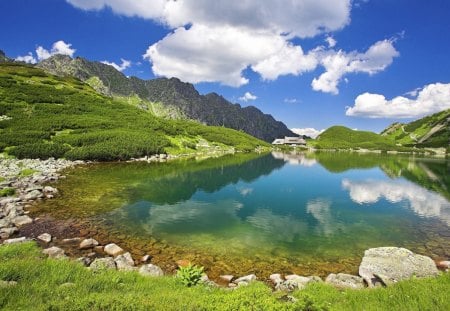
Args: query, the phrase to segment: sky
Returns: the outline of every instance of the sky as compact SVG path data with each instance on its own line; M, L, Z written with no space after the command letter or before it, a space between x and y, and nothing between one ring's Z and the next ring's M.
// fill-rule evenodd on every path
M183 81L193 83L201 94L216 92L232 102L247 106L252 105L271 115L299 133L313 136L332 125L343 125L356 129L379 132L393 122L408 122L426 115L450 108L450 18L450 1L445 0L228 0L12 0L0 0L0 48L10 57L33 64L58 53L108 63L128 76L150 79L157 77L178 77Z

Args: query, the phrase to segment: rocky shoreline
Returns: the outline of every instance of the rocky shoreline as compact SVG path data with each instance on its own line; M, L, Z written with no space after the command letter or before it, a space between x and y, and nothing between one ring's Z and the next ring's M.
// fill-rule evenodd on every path
M83 161L69 161L60 159L32 160L0 159L0 191L7 194L14 193L14 196L7 196L0 199L0 239L5 245L35 240L44 248L43 253L52 258L60 259L68 257L62 245L84 251L85 255L75 259L92 270L113 269L128 271L135 270L145 276L157 277L165 274L159 266L152 264L150 255L145 255L138 259L133 259L131 254L114 243L102 245L93 238L67 238L57 242L60 247L53 245L56 238L46 232L42 232L35 238L21 234L19 227L32 224L36 219L32 219L28 214L27 208L34 200L51 199L59 193L56 188L46 185L65 177L60 174L62 170L87 163ZM439 269L447 271L450 267L450 261L442 261L435 263L430 257L415 254L405 248L387 247L382 247L366 250L359 268L359 276L341 273L329 274L324 280L318 276L282 275L278 273L271 274L269 280L262 280L272 284L275 290L290 291L304 288L308 284L312 282L324 282L339 288L349 288L358 289L377 286L388 286L399 281L415 277L422 277L435 276L439 274ZM231 289L246 285L259 279L255 274L237 277L230 275L221 275L217 283L210 280L205 273L202 282L212 286L224 286ZM149 159L144 159L149 162L167 160L167 156L159 156ZM183 260L176 262L179 267L188 266L189 262ZM3 189L12 189L7 192Z

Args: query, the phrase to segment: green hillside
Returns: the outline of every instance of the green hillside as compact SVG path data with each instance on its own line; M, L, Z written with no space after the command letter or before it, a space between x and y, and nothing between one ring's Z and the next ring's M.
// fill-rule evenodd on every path
M397 143L406 146L429 147L439 147L448 148L450 141L450 109L443 111L420 119L407 124L395 123L384 130L381 135L395 141Z
M353 130L343 126L334 126L329 128L317 137L317 139L311 143L316 149L360 149L383 150L402 150L407 148L397 146L391 139L384 137L372 132Z
M205 126L196 122L180 120L167 120L154 116L150 110L142 109L122 99L115 99L101 95L88 85L73 77L58 77L33 67L15 63L1 63L0 68L0 150L20 158L28 157L33 158L62 157L72 159L113 160L122 160L165 152L177 153L184 152L194 152L200 149L234 149L238 151L250 151L260 146L268 146L267 144L247 134L226 128Z

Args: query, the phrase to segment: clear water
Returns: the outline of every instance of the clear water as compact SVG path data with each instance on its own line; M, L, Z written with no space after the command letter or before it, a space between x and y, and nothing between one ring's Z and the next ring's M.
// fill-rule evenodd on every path
M401 246L437 258L450 256L450 191L449 162L441 159L418 159L404 156L362 155L346 153L292 154L275 153L266 155L245 155L203 160L194 160L152 164L140 163L116 164L96 164L73 170L58 186L62 193L59 198L42 203L35 209L40 213L49 214L58 219L74 218L95 228L94 233L104 239L117 240L136 253L152 253L155 261L167 265L179 259L187 259L206 266L213 274L257 272L263 274L278 272L292 272L323 275L330 272L355 272L365 249L380 246Z

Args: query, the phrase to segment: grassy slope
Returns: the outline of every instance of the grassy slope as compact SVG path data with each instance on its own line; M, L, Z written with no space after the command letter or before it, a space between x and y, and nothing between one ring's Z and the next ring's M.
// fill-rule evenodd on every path
M422 143L418 143L422 137L424 137L435 126L439 124L445 125L446 119L450 117L450 109L440 112L420 119L407 124L393 124L382 132L381 135L396 141L398 143L408 146L416 145L420 147L448 147L450 142L450 132L448 123L439 131L432 135Z
M354 148L385 150L407 150L407 148L397 146L391 139L384 137L372 132L353 130L343 126L333 126L324 131L316 140L311 142L317 149L345 149Z
M220 127L209 127L193 122L181 120L173 121L161 119L149 112L129 104L121 98L117 100L99 95L88 85L72 77L62 78L50 75L37 68L16 64L6 63L0 65L0 115L6 115L12 119L0 121L0 151L4 150L18 157L46 158L52 156L74 159L121 160L168 151L175 153L195 151L197 142L206 142L207 146L223 149L235 148L240 151L250 151L259 146L268 146L267 144L244 133Z
M95 274L74 261L44 259L34 242L0 247L0 280L17 281L18 285L11 287L0 287L0 309L5 310L217 310L436 310L450 310L450 301L447 296L450 283L450 274L446 273L437 278L405 281L388 288L369 289L357 291L353 290L340 291L323 284L314 284L301 291L291 294L299 300L294 303L285 301L283 293L272 293L270 289L261 283L257 283L232 291L199 286L188 288L182 285L180 281L173 277L153 278L145 278L133 272L124 272L110 271ZM70 286L60 286L66 283L74 283Z

